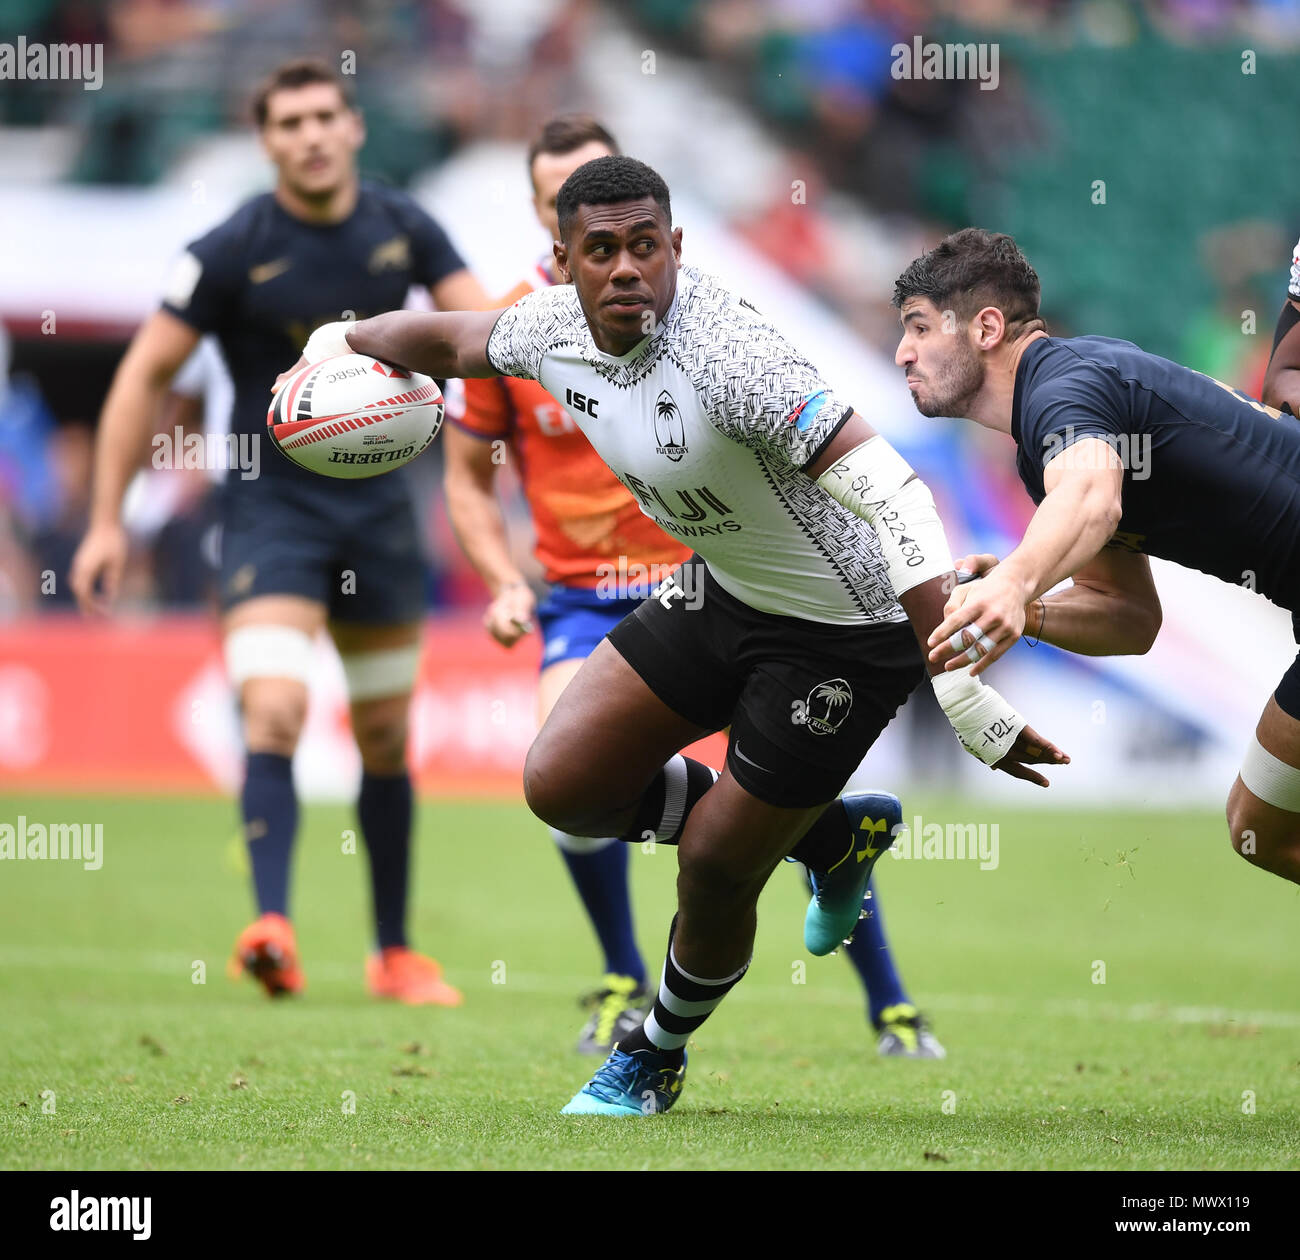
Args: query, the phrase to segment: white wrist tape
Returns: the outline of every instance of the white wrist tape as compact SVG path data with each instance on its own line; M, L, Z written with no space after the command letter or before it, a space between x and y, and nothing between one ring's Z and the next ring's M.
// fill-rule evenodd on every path
M1026 721L998 692L970 674L970 665L958 670L937 674L931 680L936 697L964 748L990 767L1003 758L1015 742Z
M344 334L353 326L350 321L337 321L320 326L312 333L302 350L303 357L310 363L316 363L326 358L354 353Z
M898 596L932 578L943 576L953 571L952 556L931 493L924 483L915 478L910 465L878 434L841 457L817 479L817 484L854 514L866 519L878 535L893 591Z

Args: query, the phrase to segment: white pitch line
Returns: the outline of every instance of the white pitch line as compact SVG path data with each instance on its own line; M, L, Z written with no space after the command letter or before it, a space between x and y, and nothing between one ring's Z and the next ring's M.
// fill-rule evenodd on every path
M957 994L922 993L921 1004L927 1010L994 1016L1021 1014L1111 1022L1190 1024L1234 1024L1276 1029L1300 1029L1300 1012L1256 1010L1151 1002L1127 1004L1079 999L1035 999L971 993ZM172 976L188 985L194 959L179 953L128 950L96 947L0 945L0 967L70 970ZM790 998L823 1006L853 1008L862 1006L860 993L843 989L821 990L811 984L787 985L743 983L729 996L728 1005L788 1004ZM520 971L510 967L507 959L506 984L489 986L487 991L545 993L567 996L592 988L592 976ZM334 982L360 980L363 962L360 956L354 966L334 961L305 964L308 977ZM471 969L451 966L448 978L464 985ZM215 959L202 959L210 967L224 968L225 955ZM481 966L483 975L491 975L491 962Z

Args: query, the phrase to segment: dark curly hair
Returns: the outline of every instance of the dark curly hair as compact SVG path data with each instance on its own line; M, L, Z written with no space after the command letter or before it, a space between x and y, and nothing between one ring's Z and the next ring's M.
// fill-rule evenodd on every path
M646 164L624 155L614 155L597 158L583 164L566 179L557 196L556 206L561 239L565 239L580 205L606 205L652 197L661 209L670 225L672 220L669 191L662 177Z
M892 303L899 309L911 297L928 298L939 310L952 309L961 319L968 319L985 306L993 306L1002 311L1009 335L1015 337L1047 326L1038 313L1041 289L1039 278L1010 235L971 227L946 236L938 246L913 261L896 281Z

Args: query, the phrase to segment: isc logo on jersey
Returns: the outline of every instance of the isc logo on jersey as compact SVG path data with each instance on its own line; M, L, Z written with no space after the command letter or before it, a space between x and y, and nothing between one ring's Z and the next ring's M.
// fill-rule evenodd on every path
M445 405L437 384L429 377L391 367L363 354L332 356L302 369L279 389L266 416L271 443L293 462L310 471L335 478L354 479L370 477L401 467L426 449L441 427Z

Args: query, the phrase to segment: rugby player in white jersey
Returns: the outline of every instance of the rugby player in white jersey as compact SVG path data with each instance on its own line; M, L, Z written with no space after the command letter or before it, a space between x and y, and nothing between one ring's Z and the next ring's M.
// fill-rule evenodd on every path
M858 918L866 868L883 847L864 820L846 836L844 808L826 808L926 671L921 651L956 581L951 556L931 495L907 465L758 312L695 269L681 266L681 229L672 227L668 188L654 170L628 157L609 156L581 165L559 190L556 268L565 283L529 294L503 312L395 313L317 330L303 351L306 362L353 350L438 377L510 376L538 380L567 409L602 458L661 527L695 545L698 555L596 647L554 707L527 758L524 791L537 817L571 834L653 839L679 846L678 906L656 1001L642 1026L624 1037L589 1083L563 1108L567 1113L643 1115L664 1110L681 1094L688 1039L748 968L755 932L757 898L775 866L788 855L802 859L815 877L804 940L813 953L827 953ZM930 668L939 701L964 746L988 765L1045 787L1033 764L1068 762L994 691L965 673ZM727 761L719 778L677 750L724 726L730 729Z

